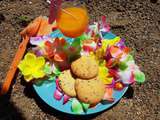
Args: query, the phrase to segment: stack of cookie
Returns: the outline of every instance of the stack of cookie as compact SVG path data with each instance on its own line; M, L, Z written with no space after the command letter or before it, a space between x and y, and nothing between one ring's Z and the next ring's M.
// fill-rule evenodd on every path
M90 57L86 56L83 56L78 59L72 62L71 66L71 70L67 70L63 71L61 75L59 77L59 84L64 93L72 97L76 97L82 102L94 105L100 102L102 99L104 95L105 91L105 87L102 81L102 80L99 79L98 74L98 65L95 60Z

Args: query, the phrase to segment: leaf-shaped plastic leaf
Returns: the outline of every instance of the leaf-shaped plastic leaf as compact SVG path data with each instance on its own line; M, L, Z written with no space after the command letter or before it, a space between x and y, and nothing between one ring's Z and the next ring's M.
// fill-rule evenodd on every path
M119 68L122 70L126 70L128 66L125 62L120 62L119 64Z
M46 63L43 70L46 74L51 74L52 73L50 64L48 63Z
M53 72L56 76L59 76L61 73L61 71L57 68L55 68Z
M140 71L136 71L134 74L135 76L135 80L139 83L143 83L145 80L145 74L144 73Z
M73 49L75 50L71 52L78 53L79 53L81 49L81 40L79 38L78 40L74 40L71 45L72 49Z
M82 103L81 104L82 106L84 111L85 111L86 113L89 108L90 104Z
M83 110L81 103L75 98L73 98L72 101L71 109L74 114L80 114L84 111Z
M128 54L126 58L125 62L132 61L134 61L133 56L130 54Z
M82 35L76 38L75 39L74 41L81 41L89 39L89 37L85 34ZM75 42L74 43L75 45ZM78 42L76 42L76 43L77 43ZM73 44L72 43L72 45L73 45Z

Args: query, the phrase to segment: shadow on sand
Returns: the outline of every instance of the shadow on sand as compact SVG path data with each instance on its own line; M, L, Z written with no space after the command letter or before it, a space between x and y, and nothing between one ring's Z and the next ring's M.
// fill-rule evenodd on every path
M19 109L15 106L13 102L10 101L10 91L8 94L1 96L0 97L0 120L25 120L24 116L23 115Z
M24 118L22 111L21 113L20 109L17 108L14 103L10 100L11 94L12 88L13 90L12 86L15 82L16 78L18 74L17 71L16 73L11 84L11 86L7 94L3 95L0 96L0 120L25 120L25 116ZM1 91L2 84L1 82L0 85L0 89Z

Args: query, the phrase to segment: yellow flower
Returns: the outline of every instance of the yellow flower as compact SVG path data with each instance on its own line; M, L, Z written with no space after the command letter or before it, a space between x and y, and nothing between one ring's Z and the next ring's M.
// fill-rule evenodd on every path
M38 79L36 78L41 78L45 76L45 74L43 70L43 69L45 65L45 61L44 57L37 57L32 53L27 53L24 58L20 63L18 66L18 67L24 76L24 79L28 82L35 78Z
M104 39L103 41L102 39L102 49L105 51L108 46L110 46L114 45L120 41L120 37L115 37L115 38L108 40Z
M103 57L105 53L103 49L101 48L98 49L94 52L90 52L90 56L96 60L104 59L103 58Z
M101 48L97 49L99 50L96 50L95 55L97 60L103 59L104 55L105 55L105 51Z
M102 40L102 44L101 48L99 48L93 53L94 52L90 52L90 56L96 60L96 61L101 62L102 62L104 58L103 58L105 55L106 50L108 46L110 46L114 45L120 41L120 37L115 37L114 39L106 40L107 39Z
M102 80L104 84L111 84L112 82L113 77L112 79L112 77L108 77L109 73L108 72L108 68L107 68L104 66L99 66L99 74L98 74L100 79Z

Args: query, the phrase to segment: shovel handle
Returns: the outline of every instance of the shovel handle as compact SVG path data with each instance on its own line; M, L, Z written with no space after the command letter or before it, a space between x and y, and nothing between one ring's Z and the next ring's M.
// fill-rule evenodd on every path
M1 89L0 94L1 95L3 95L7 93L11 85L12 81L17 69L17 67L19 63L23 57L26 50L27 45L29 41L29 37L28 36L24 36L23 39L23 40L20 44L14 58L8 71L4 82Z

